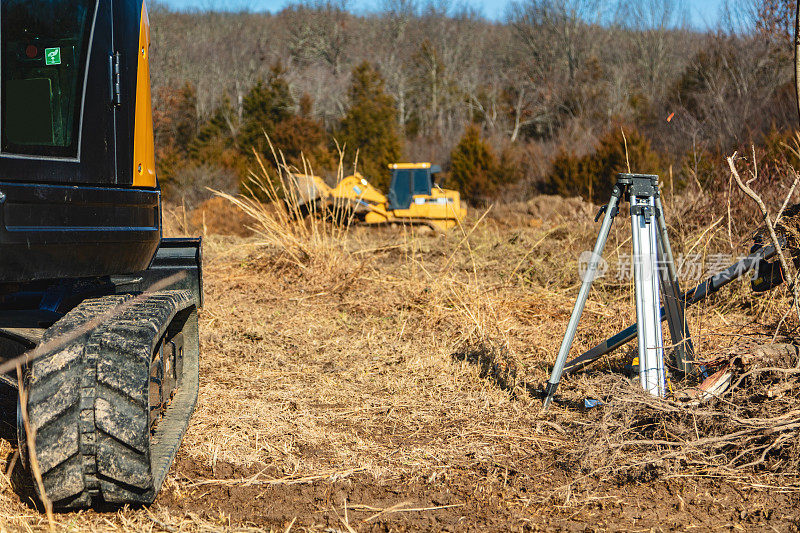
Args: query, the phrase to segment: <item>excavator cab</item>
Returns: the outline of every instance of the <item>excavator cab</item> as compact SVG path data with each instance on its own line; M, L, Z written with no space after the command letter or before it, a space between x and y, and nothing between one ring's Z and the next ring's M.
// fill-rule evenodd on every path
M102 505L147 504L154 500L176 453L197 399L199 363L198 310L202 305L201 246L199 239L164 239L161 230L161 195L156 176L150 86L148 17L143 0L0 0L0 365L20 369L22 375L0 374L0 429L15 430L24 464L41 472L41 484L35 484L38 495L62 509ZM18 382L27 392L27 404L19 403Z
M146 270L161 242L160 195L155 173L149 66L149 25L142 0L1 0L0 11L0 243L0 283L124 274Z
M80 122L78 106L84 82L79 75L86 60L91 10L87 2L80 6L70 1L72 9L68 10L66 3L54 4L52 16L41 16L41 11L31 12L38 7L35 3L8 2L3 4L3 16L0 22L3 35L2 68L2 83L4 87L3 128L2 148L4 152L43 156L75 157Z

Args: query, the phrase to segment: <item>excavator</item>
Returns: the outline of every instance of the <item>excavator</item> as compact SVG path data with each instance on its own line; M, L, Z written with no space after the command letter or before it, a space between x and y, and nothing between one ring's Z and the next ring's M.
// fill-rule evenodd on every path
M34 476L37 495L60 510L108 505L147 504L154 500L174 459L196 404L199 372L198 311L202 306L201 240L162 238L161 194L156 176L150 87L149 24L144 0L1 0L0 13L0 358L2 397L17 408L6 408L9 433L17 436L22 462Z
M441 188L436 184L435 175L441 173L441 166L424 163L396 163L389 165L392 175L388 197L373 186L358 172L343 179L333 187L328 186L322 178L314 175L298 174L292 175L293 200L307 211L336 213L337 217L369 224L407 223L428 226L435 230L443 233L459 225L466 216L466 209L461 205L460 192ZM316 205L316 209L309 208Z

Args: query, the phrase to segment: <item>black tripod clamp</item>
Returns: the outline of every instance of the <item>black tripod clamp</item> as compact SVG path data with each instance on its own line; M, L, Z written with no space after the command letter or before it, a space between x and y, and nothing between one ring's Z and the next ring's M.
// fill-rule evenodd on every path
M656 175L619 173L617 180L617 186L623 188L624 200L629 201L631 196L639 198L647 198L652 197L654 198L659 196L659 187L658 182L660 178Z
M618 200L625 196L627 197L626 193L629 183L622 178L623 174L620 174L616 183L613 188L611 196ZM596 215L594 221L598 222L608 210L608 206L612 203L611 199L608 204L602 206ZM611 213L612 221L618 215L619 209L617 206L618 202L613 202L615 205Z
M624 180L628 183L627 187L626 198L629 202L632 197L639 199L655 198L659 197L658 176L654 175L628 174L619 174L618 182ZM651 219L657 215L655 206L642 205L631 203L630 212L631 216L643 216L646 223L650 223Z

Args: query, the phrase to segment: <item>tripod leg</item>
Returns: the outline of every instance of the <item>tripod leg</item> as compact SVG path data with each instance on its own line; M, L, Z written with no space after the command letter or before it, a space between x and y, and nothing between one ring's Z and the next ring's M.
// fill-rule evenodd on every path
M591 285L597 272L599 263L614 219L618 211L618 206L622 193L621 187L615 185L611 198L607 206L601 228L593 251L588 263L580 291L571 315L550 379L547 384L544 393L543 408L546 409L550 404L559 382L573 341L576 333L578 324L586 303Z
M679 372L683 374L689 374L692 370L692 363L694 359L694 349L685 319L685 309L671 247L669 240L664 212L660 196L657 196L655 201L659 240L659 252L661 261L659 272L662 285L664 304L672 342L675 347L676 365Z
M662 396L664 389L663 344L660 315L660 296L657 259L658 249L655 215L655 204L652 195L638 198L632 194L630 198L635 290L636 301L640 379L643 388L654 395Z

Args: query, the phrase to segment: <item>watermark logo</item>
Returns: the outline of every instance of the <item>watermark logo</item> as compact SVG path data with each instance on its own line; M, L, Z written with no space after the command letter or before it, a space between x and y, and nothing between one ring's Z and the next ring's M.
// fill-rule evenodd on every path
M744 256L737 257L731 254L709 254L704 256L700 254L688 254L676 257L675 266L679 278L686 281L697 281L711 277L721 273L735 264L739 270L734 273L737 277L745 273L740 270L748 268L742 261ZM610 264L600 256L595 257L593 251L583 251L578 258L579 274L581 281L586 281L591 272L590 267L593 260L597 264L590 281L606 277L617 282L630 282L634 277L635 267L643 262L643 257L620 256L616 263ZM667 272L668 266L664 260L657 260L655 264L656 273Z
M585 251L580 254L578 267L580 279L584 282L587 281L594 281L594 280L605 276L609 268L609 264L603 257L598 255L591 251Z

